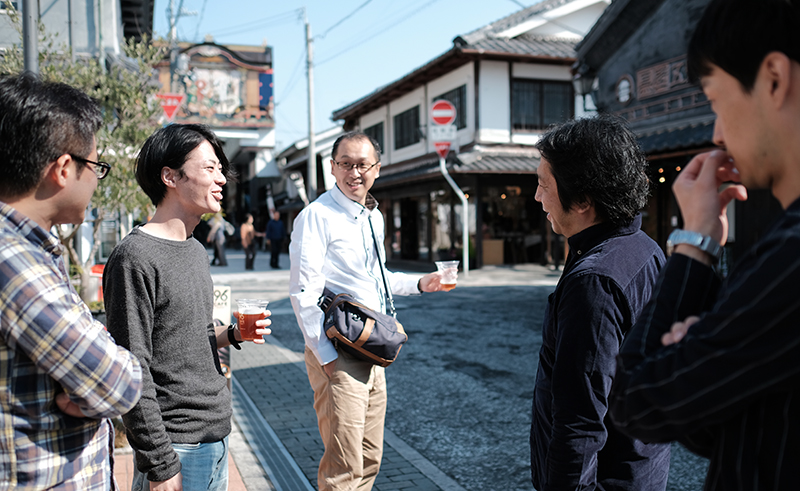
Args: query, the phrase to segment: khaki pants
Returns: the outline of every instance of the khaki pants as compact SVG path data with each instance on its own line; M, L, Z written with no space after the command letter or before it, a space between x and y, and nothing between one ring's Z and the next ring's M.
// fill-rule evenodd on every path
M377 476L382 458L384 429L387 395L384 368L356 359L340 351L333 377L329 378L311 351L306 347L305 358L309 380L314 392L314 406L317 416L320 433L325 449L318 471L318 486L321 491L365 491L371 489Z

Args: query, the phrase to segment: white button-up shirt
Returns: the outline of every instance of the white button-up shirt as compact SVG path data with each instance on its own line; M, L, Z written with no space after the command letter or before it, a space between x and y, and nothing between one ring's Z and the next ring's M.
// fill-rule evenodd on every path
M318 301L325 287L335 293L349 293L360 302L377 311L386 312L386 302L379 258L376 253L370 225L371 220L379 248L380 260L385 263L384 236L384 218L376 206L372 211L346 196L335 186L305 208L295 219L290 244L290 295L292 306L306 343L322 365L332 362L338 355L332 343L323 332L324 312L318 307ZM386 279L394 296L418 293L417 285L421 276L386 271Z

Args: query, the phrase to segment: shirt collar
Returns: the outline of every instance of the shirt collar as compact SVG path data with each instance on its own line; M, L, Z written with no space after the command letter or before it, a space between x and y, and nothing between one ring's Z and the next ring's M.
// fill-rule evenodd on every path
M340 206L344 208L347 214L351 216L357 220L367 216L378 207L378 201L368 192L365 200L366 206L350 199L338 188L338 184L333 186L330 191L332 197Z
M608 222L604 222L591 226L572 236L568 240L570 251L570 257L574 254L582 255L597 245L614 236L630 235L641 229L642 217L638 213L630 224L621 226L617 226Z
M56 256L61 256L64 252L64 248L56 236L40 227L38 224L9 205L0 201L0 222L5 222L9 229L21 236L27 239L31 243L40 247L47 252Z

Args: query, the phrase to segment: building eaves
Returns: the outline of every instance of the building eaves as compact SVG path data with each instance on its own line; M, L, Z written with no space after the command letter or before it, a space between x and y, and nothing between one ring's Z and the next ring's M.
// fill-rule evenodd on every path
M474 44L493 37L498 34L525 22L534 17L569 3L574 0L545 0L535 4L466 34L458 37L463 40L467 44Z
M612 55L616 52L631 35L641 27L644 21L654 13L664 0L614 0L606 9L583 39L575 48L578 59L592 69L597 69Z
M637 132L638 139L643 152L648 155L654 155L691 149L710 147L714 146L713 135L715 118L712 116L703 121L687 122L681 122L644 132Z
M403 95L432 80L452 71L471 60L480 59L508 59L508 60L571 65L575 60L574 46L576 41L568 39L524 35L514 39L488 39L472 46L457 40L453 48L397 80L377 89L366 96L342 108L333 111L332 116L333 121L352 119L376 109L382 105Z

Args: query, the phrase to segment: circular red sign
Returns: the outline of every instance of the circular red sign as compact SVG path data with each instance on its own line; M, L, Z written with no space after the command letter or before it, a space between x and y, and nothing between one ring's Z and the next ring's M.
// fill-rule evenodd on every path
M441 125L447 125L453 123L456 118L456 110L453 104L445 100L439 100L434 103L431 108L431 117L434 123Z

